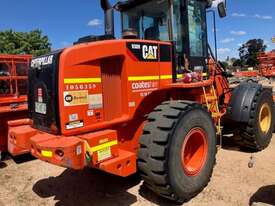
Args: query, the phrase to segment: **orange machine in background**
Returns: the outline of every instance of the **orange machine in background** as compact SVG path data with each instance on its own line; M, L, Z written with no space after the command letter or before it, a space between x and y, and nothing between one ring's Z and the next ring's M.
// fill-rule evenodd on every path
M14 55L0 54L0 154L7 151L7 145L8 121L27 117L27 77L28 73L29 63L32 57L31 55ZM27 151L23 148L20 150L14 151L14 155L25 153Z
M240 77L238 78L245 77L261 77L270 78L275 77L275 51L271 51L269 52L262 52L258 54L257 58L259 61L259 65L257 69L258 70L254 70L248 71L250 70L235 72L234 75L236 77Z
M236 77L240 77L238 78L243 77L257 77L259 75L259 71L257 70L254 70L250 71L244 71L234 72L234 76Z
M261 76L263 76L267 78L271 78L275 77L275 51L270 51L272 52L261 53L258 55L258 59L260 63L259 68L259 70L261 74Z

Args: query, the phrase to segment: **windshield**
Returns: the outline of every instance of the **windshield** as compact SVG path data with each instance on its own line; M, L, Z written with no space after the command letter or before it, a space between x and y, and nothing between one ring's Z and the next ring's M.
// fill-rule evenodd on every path
M154 0L149 2L133 8L126 11L122 12L122 31L132 30L136 31L139 39L154 40L169 41L168 23L169 11L169 6L168 1L164 0Z

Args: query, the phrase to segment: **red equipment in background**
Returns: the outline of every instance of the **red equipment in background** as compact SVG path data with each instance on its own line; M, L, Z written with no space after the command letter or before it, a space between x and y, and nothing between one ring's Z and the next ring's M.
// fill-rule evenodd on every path
M270 51L272 52L261 53L258 55L258 59L260 63L259 68L259 69L261 76L263 76L267 78L270 78L275 76L275 51Z
M259 71L257 70L253 70L251 71L244 71L234 72L234 76L237 77L257 77L259 75Z
M256 77L260 76L263 77L270 78L275 76L275 51L270 51L272 52L266 52L259 53L257 59L258 57L259 63L258 70L247 71L243 71L235 72L234 75L236 77Z
M27 117L27 77L28 73L29 63L32 57L31 55L13 55L1 54L0 57L0 154L7 151L7 140L8 128L7 121L14 120ZM28 152L22 148L22 150L14 151L13 155L17 155Z

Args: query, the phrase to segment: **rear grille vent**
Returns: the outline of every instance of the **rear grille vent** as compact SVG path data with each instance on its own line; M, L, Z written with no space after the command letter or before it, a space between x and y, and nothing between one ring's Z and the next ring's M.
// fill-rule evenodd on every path
M101 65L102 84L103 90L103 97L104 113L104 117L105 121L112 120L112 119L120 117L122 114L122 85L121 78L122 68L122 64L120 60L118 59L108 59L102 61L104 62Z

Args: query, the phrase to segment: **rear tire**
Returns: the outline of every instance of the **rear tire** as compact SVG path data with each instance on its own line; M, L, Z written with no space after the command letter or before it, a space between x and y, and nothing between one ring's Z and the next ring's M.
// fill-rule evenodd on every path
M273 106L273 100L272 95L270 91L262 88L263 89L259 90L254 99L253 98L252 108L250 112L250 118L247 124L242 124L238 132L237 138L237 142L240 146L252 149L258 151L265 149L269 144L271 140L274 129Z
M1 152L0 150L0 162L5 160L7 156L7 152Z
M138 154L138 167L145 185L159 195L179 203L187 201L201 192L210 180L215 163L216 149L216 133L212 118L208 112L200 105L192 102L182 101L170 101L164 103L156 108L149 116L144 128L143 134L140 139L140 148Z

